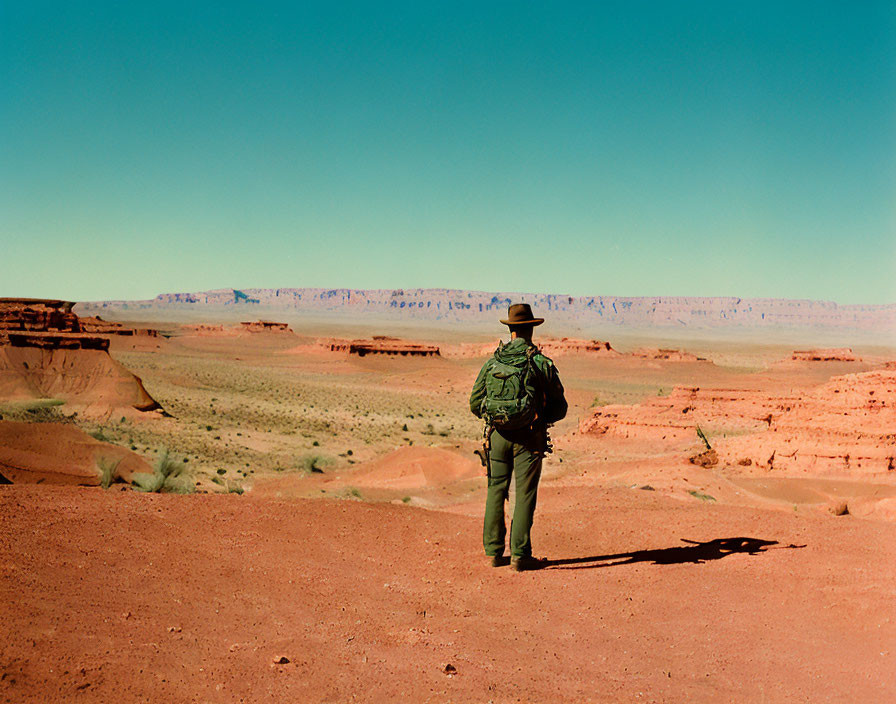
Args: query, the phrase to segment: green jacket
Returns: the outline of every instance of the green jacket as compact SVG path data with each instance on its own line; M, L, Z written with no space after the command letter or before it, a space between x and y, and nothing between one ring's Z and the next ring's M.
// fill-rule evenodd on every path
M542 406L538 413L537 423L543 426L561 420L567 413L567 405L562 384L552 360L537 351L532 358L536 367L541 373L540 377L542 396ZM473 414L480 418L480 408L485 395L485 380L492 362L495 358L507 360L525 354L529 346L536 347L522 338L516 338L496 350L495 355L485 362L474 384L470 398L470 407Z

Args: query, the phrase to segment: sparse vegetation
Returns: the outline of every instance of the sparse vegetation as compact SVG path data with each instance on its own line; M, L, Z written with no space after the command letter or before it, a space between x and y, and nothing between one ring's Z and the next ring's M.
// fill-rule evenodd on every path
M99 475L100 485L103 489L107 489L119 478L117 470L122 459L113 459L106 457L97 457L96 462L97 470Z
M104 429L101 425L100 427L88 433L92 437L97 440L103 442L108 442L110 441L108 437L105 433Z
M195 491L195 486L183 463L171 459L167 449L163 449L156 461L152 475L139 474L134 476L133 485L140 491L150 493L191 493Z
M330 463L330 459L322 455L318 455L307 455L300 460L299 466L302 471L309 474L312 473L323 473L326 465Z
M706 436L702 430L699 425L696 428L696 432L698 436L703 442L705 445L707 450L711 450L712 448Z

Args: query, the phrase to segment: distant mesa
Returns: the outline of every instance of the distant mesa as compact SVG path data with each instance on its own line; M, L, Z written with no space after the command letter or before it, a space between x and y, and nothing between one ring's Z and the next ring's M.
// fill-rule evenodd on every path
M861 362L862 360L856 356L851 348L833 348L829 349L794 350L789 361L828 362Z
M0 400L17 401L44 399L57 399L77 406L89 414L102 415L117 409L156 410L161 407L146 391L140 379L108 355L109 337L86 332L80 318L71 311L74 303L54 300L0 298Z
M227 334L223 325L196 324L181 325L181 330L187 333L190 333L201 336L206 335L210 336L223 335Z
M290 333L292 331L287 323L258 320L260 321L240 322L240 329L244 332L254 333L267 332L273 332L278 333L283 332Z
M408 342L397 338L385 336L374 336L369 340L363 339L349 340L331 339L319 341L319 345L332 352L338 352L363 357L367 355L413 356L429 357L441 355L439 346Z
M587 340L564 337L559 339L547 338L535 341L540 350L549 357L560 357L570 355L583 355L620 356L620 353L613 349L609 342L597 340Z
M245 334L274 333L289 333L293 332L287 323L260 320L256 321L245 321L233 326L225 326L221 324L186 324L181 326L181 331L200 336L225 336L233 337Z
M587 356L618 357L622 355L612 347L609 342L597 340L588 340L564 337L562 338L536 338L534 342L542 353L552 358L578 355ZM453 346L446 351L448 356L460 358L475 358L491 356L504 341L499 341L489 343L464 343Z
M534 310L552 323L583 325L622 325L633 328L711 329L715 328L810 329L882 331L896 331L896 304L862 305L840 305L830 301L725 297L695 297L649 296L645 297L589 296L516 292L492 292L446 289L335 289L313 288L261 288L240 290L229 288L201 292L161 294L154 299L141 301L103 301L81 304L84 310L92 313L107 310L161 310L172 309L200 311L204 308L237 309L265 308L300 313L377 316L388 318L439 321L477 321L495 323L505 315L509 304L519 301L530 303Z
M534 341L542 353L551 358L576 357L597 357L605 359L616 359L635 358L648 360L678 362L689 362L706 361L706 359L683 351L672 349L641 349L629 354L622 353L613 348L610 342L592 339L588 340L564 337L536 339ZM461 358L478 358L492 355L501 341L494 343L465 343L454 346L448 350L449 356Z
M125 448L96 440L73 425L60 423L28 423L8 421L0 421L0 483L61 484L94 486L99 484L98 464L102 462L117 463L116 471L123 481L131 481L135 474L153 472L143 458Z
M679 362L690 362L707 361L706 358L700 357L690 353L675 349L666 349L662 348L656 349L650 349L646 348L634 351L631 356L651 360L655 360Z
M117 322L107 321L98 316L93 317L89 316L79 318L80 329L84 332L93 334L104 335L133 336L159 337L159 330L144 328L131 328Z

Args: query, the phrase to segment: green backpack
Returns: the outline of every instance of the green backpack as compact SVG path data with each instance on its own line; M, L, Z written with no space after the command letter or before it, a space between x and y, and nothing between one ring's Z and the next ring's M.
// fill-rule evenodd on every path
M538 350L532 346L523 353L502 359L500 346L489 363L485 381L485 396L481 405L481 416L488 425L507 430L523 428L532 425L539 410L538 397L538 371L532 358Z

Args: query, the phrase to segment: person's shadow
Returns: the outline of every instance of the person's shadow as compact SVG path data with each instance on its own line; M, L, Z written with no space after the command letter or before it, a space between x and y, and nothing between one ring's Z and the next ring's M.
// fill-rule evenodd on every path
M683 546L586 557L559 559L548 559L539 562L538 569L584 569L615 566L644 562L660 565L689 563L698 564L712 560L718 560L732 554L744 554L755 555L765 551L771 546L777 545L779 541L742 537L716 539L704 542L681 539L690 545ZM797 549L806 547L803 545L790 544L776 549Z

